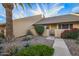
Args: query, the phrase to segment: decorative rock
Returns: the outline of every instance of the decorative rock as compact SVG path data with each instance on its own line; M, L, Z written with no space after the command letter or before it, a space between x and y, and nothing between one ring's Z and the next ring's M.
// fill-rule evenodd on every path
M77 41L73 40L69 40L65 39L64 40L68 47L70 51L73 56L79 56L79 45L75 43Z

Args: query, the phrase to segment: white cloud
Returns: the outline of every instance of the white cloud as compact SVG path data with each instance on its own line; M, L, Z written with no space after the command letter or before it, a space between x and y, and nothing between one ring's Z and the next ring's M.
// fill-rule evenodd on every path
M43 16L43 13L41 9L38 4L36 4L37 8L36 10L32 10L31 8L30 12L31 12L35 15L37 15L42 14Z
M73 8L72 11L73 12L79 12L79 6L77 6Z
M65 7L63 6L56 6L47 11L47 13L46 17L49 17L58 15L58 12L63 8Z
M44 9L43 8L44 12L42 11L38 4L36 4L37 8L36 10L30 10L30 12L31 12L35 15L41 14L45 16L45 17L49 17L53 16L58 15L58 12L63 8L65 7L62 5L58 5L61 3L57 3L53 5L51 9L48 10L44 5L43 3L42 6Z
M13 15L13 19L18 19L20 17L18 15L14 13Z
M32 13L34 14L32 15L37 15L41 14L45 16L45 17L49 17L58 15L58 12L63 8L65 7L62 5L58 5L61 3L57 3L53 5L51 9L46 9L48 8L44 6L44 3L42 6L44 9L43 8L44 12L42 11L39 5L40 4L36 4L37 8L34 10L31 9L29 10L18 10L19 12L15 14L14 13L14 18L20 18L18 17L23 18L25 15L24 16L25 12L26 11L27 11L27 13L33 12Z
M13 19L23 18L24 16L20 13L14 13L13 15Z
M24 10L18 5L17 4L18 8L16 8L15 4L14 6L13 15L13 19L23 18L24 16L24 14L25 10Z
M44 15L47 15L47 9L43 3L42 6L44 11Z
M54 4L51 9L50 8L47 12L47 15L44 16L48 17L55 16L59 15L58 12L65 7L63 5L59 5L59 2L58 4Z
M19 12L20 17L24 17L24 10L22 10L20 11Z
M43 13L39 10L31 10L31 11L34 15L38 15Z
M19 10L18 8L18 11L13 13L13 19L23 18L24 16L24 10Z
M5 17L6 17L6 15L1 13L0 12L0 16Z

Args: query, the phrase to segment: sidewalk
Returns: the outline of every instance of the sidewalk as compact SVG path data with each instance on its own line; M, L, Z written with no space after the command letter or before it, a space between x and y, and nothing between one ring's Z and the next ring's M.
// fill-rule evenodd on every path
M58 39L56 38L53 46L55 50L54 55L55 56L71 56L71 55L63 39Z

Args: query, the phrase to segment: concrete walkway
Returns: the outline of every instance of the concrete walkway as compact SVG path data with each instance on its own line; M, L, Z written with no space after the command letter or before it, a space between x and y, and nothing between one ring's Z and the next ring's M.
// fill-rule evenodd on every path
M55 41L53 46L55 50L54 55L55 56L71 56L71 55L63 39L61 39L55 38Z

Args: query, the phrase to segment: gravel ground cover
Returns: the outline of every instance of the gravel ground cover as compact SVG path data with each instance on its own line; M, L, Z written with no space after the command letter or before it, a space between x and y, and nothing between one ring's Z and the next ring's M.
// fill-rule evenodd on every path
M79 44L76 44L76 40L66 39L64 39L64 40L68 47L70 52L72 55L73 56L79 56Z

